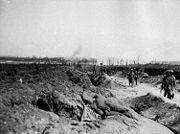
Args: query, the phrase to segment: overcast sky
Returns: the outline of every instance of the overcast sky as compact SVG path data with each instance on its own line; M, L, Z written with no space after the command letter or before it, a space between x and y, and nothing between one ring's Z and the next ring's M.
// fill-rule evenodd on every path
M180 0L0 0L0 55L19 56L73 56L100 57L118 57L136 59L139 55L141 59L152 60L180 60Z

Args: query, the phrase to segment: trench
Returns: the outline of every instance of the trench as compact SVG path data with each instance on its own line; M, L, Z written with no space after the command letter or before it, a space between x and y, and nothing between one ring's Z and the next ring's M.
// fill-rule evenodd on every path
M166 102L165 102L160 98L151 94L148 94L146 95L134 98L131 101L131 105L132 109L136 111L137 113L146 118L156 121L156 122L161 124L170 129L174 134L178 134L180 133L180 129L177 128L180 127L180 125L176 125L179 124L180 124L180 117L179 119L180 113L180 109L177 105ZM155 118L152 118L153 117Z

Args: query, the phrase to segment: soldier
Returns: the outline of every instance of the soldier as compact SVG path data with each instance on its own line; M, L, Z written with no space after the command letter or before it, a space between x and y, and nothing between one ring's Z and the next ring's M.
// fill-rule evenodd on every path
M103 63L100 63L100 75L104 74L103 73Z
M106 66L104 64L103 68L103 72L106 73Z
M130 71L128 75L129 85L130 86L133 88L134 82L134 74L133 69L130 69Z
M93 65L93 74L96 75L96 65Z
M138 76L138 72L136 68L134 68L134 77L135 83L137 86Z
M174 75L173 76L174 71L172 70L167 70L165 73L165 75L162 81L161 90L160 91L161 93L163 89L164 91L164 97L168 96L167 97L167 98L172 99L173 99L174 95L175 88L176 84L175 80L176 82L176 79Z

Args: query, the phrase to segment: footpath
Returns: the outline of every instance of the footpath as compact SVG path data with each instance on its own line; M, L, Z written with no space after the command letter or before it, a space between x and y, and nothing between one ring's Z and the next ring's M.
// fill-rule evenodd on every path
M174 103L178 105L179 107L180 105L180 93L176 92L175 95L175 96L172 100L166 99L168 98L163 97L163 90L160 94L160 85L156 85L156 86L149 84L143 83L139 83L139 81L136 87L136 84L133 88L128 86L128 80L125 78L121 78L114 76L110 77L110 79L111 79L116 82L116 83L124 86L125 87L121 89L115 88L117 89L112 90L112 92L117 98L121 98L124 99L128 97L132 98L140 96L145 95L148 93L150 93L156 96L160 97L165 101L170 103Z

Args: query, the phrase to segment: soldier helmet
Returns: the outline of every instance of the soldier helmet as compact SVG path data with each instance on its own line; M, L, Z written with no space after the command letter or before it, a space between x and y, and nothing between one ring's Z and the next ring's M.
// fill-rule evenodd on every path
M169 72L174 73L174 71L173 70L169 70Z
M167 70L166 69L165 74L171 73L174 73L174 71L172 70Z
M173 70L169 70L169 73L172 74L175 72Z

